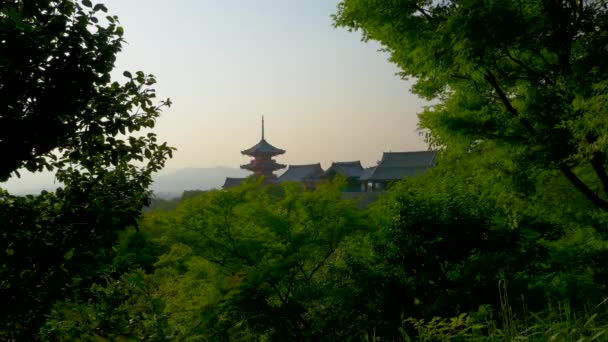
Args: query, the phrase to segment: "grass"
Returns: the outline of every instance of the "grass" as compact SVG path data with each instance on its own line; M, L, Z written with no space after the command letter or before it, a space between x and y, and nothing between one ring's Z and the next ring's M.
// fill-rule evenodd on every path
M501 302L500 311L496 312L488 306L483 306L475 313L463 313L456 317L446 318L436 317L428 321L412 318L402 319L403 326L398 328L402 336L401 341L413 342L442 341L484 341L508 342L517 341L528 342L545 341L568 342L608 341L608 298L587 310L580 312L573 311L568 302L560 302L556 305L549 303L544 311L536 313L528 312L524 306L522 314L518 318L514 313L509 303L506 283L498 283ZM367 342L383 342L387 340L372 334L364 334L363 340ZM409 324L416 330L418 336L408 336L404 327Z

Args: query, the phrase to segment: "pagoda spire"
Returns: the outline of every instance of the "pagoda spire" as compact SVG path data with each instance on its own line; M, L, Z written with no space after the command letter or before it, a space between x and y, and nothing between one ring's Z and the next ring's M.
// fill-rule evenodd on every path
M263 176L266 180L271 182L277 179L274 171L287 167L285 165L277 163L272 157L285 153L285 150L274 147L265 140L265 135L264 116L262 116L261 139L257 144L250 148L240 152L244 155L253 156L253 160L249 163L245 165L241 165L241 168L251 171L257 176Z

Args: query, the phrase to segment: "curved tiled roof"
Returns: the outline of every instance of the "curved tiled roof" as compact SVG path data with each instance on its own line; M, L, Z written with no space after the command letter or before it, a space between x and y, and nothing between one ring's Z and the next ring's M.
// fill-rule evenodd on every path
M237 186L241 184L242 184L245 179L246 178L233 178L227 177L223 186L221 187L224 189L226 189Z
M264 139L262 140L252 147L246 150L241 151L242 154L247 155L253 156L258 155L271 155L269 156L279 155L285 153L285 150L280 149L275 147L270 144Z
M240 168L252 171L260 170L275 171L286 167L286 165L277 163L273 160L257 161L253 161L247 164L241 165Z
M363 172L363 168L360 161L351 161L349 162L333 162L331 166L325 171L325 175L329 175L332 171L348 178L359 178Z
M370 178L373 174L376 169L376 167L368 167L370 168L365 168L363 172L360 177L361 180L366 180Z
M376 167L368 169L361 178L363 180L377 180L375 181L398 180L407 177L411 177L421 174L434 165L436 153L435 151L417 151L413 152L384 152L382 159Z
M289 169L279 177L279 182L292 181L300 182L307 178L312 178L317 177L323 175L324 172L319 162L318 164L294 165L289 165Z
M415 151L413 152L384 152L381 160L379 166L386 167L425 167L432 166L434 163L436 151Z

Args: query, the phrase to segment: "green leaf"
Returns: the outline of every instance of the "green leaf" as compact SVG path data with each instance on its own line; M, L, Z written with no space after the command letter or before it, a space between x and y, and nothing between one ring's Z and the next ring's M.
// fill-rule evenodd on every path
M72 256L73 257L75 249L73 248L72 247L69 251L64 254L64 259L67 260L71 260Z
M96 4L94 7L94 11L98 11L100 10L104 12L105 14L107 11L107 9L105 5L103 4Z

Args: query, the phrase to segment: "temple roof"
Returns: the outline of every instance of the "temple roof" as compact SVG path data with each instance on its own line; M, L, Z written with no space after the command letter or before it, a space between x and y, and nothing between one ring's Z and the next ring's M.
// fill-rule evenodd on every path
M226 189L237 186L241 184L242 184L245 179L246 178L233 178L227 177L223 186L221 187L224 189Z
M313 178L321 176L324 172L319 163L315 164L297 165L289 165L289 169L279 177L279 182L292 181L300 182L307 178Z
M359 178L363 172L363 168L360 161L350 161L348 162L333 162L331 166L324 172L326 176L333 172L340 174L345 177L350 178Z
M366 167L360 177L361 180L365 180L372 176L376 168L377 167L368 167L367 169Z
M363 180L398 180L407 177L415 176L421 174L429 168L434 166L436 153L435 151L418 151L414 152L384 152L381 160L376 167L370 168L365 171L361 178Z
M286 165L277 163L277 162L273 160L269 160L259 161L254 160L247 164L241 165L240 167L241 169L245 169L253 171L262 170L273 171L281 169L286 167Z
M250 148L246 150L241 151L242 154L252 156L272 156L279 155L285 153L285 150L280 149L273 146L265 140L264 127L264 118L262 115L261 136L261 140L257 144Z
M267 155L271 156L278 155L285 153L285 150L280 149L275 147L270 144L262 137L262 140L252 147L246 150L241 151L242 154L247 155L253 156L258 155Z

